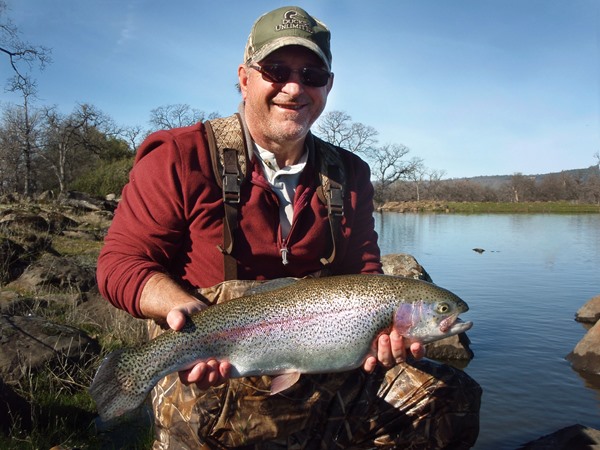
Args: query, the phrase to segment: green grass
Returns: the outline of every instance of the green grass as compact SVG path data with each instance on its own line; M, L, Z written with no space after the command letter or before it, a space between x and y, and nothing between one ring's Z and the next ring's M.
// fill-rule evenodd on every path
M21 450L48 449L58 446L64 449L108 450L115 449L143 450L151 448L153 440L152 427L146 422L139 421L122 423L109 430L102 431L96 430L95 419L97 415L94 401L88 393L88 389L96 369L100 363L102 356L96 356L83 362L75 363L67 358L60 358L57 363L49 364L41 372L28 374L14 389L31 404L31 428L22 426L27 417L19 418L7 435L0 433L0 449Z
M592 204L579 204L568 202L521 202L517 203L505 202L448 202L447 205L451 213L471 214L484 213L525 214L529 213L562 214L581 214L600 213L600 206Z

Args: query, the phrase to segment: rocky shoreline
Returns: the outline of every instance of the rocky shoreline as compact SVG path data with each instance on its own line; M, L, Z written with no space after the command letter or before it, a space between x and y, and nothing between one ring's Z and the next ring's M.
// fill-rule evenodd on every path
M575 316L575 320L584 324L589 328L586 334L573 350L566 357L571 363L574 369L583 372L591 374L600 374L600 294L591 299L578 310Z

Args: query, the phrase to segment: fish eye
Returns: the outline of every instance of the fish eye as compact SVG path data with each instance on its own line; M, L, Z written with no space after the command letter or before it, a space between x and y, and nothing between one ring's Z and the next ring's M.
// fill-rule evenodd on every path
M448 303L442 302L437 305L437 312L443 314L448 313L450 310L450 306Z

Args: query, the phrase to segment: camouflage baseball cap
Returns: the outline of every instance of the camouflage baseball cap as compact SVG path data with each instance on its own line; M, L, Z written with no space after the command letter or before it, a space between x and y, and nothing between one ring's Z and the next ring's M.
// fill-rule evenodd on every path
M331 67L332 57L330 49L330 32L324 23L313 17L300 7L290 6L276 9L263 15L254 23L246 45L244 58L244 62L258 62L262 60L274 51L287 45L298 45L306 47L318 55L324 62L329 71Z

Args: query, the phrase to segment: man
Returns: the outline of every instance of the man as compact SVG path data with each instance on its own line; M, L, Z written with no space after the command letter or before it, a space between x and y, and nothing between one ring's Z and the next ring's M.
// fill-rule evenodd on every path
M155 133L142 144L98 262L98 284L103 295L116 306L139 318L147 318L178 331L184 325L186 316L219 301L238 296L258 280L351 273L381 273L380 255L373 220L373 192L368 165L351 153L324 143L312 136L309 129L323 111L335 77L331 71L330 32L324 24L298 7L283 7L267 13L255 22L247 43L243 63L237 68L243 103L240 109L245 131L250 136L248 171L241 185L231 252L223 248L223 237L228 228L223 202L223 192L218 182L207 143L207 129L203 124ZM265 442L261 448L283 448L304 438L289 437L303 431L308 440L331 432L317 430L316 416L330 407L337 390L353 391L357 377L366 380L377 366L389 368L407 359L402 337L394 334L380 336L375 357L368 358L360 375L305 377L297 390L297 399L267 399L262 392L269 380L228 380L229 364L225 361L202 362L179 374L180 381L168 378L153 395L158 438L155 448L184 448L205 445L209 448L224 448ZM343 216L333 234L327 206L320 196L323 160L333 154L337 173L342 173ZM227 280L222 258L234 257L236 278L244 281ZM414 343L410 350L417 359L424 355L423 347ZM331 448L333 438L318 437L320 447ZM332 235L337 232L342 237L335 242ZM327 259L334 249L335 259ZM306 408L308 399L315 405Z

